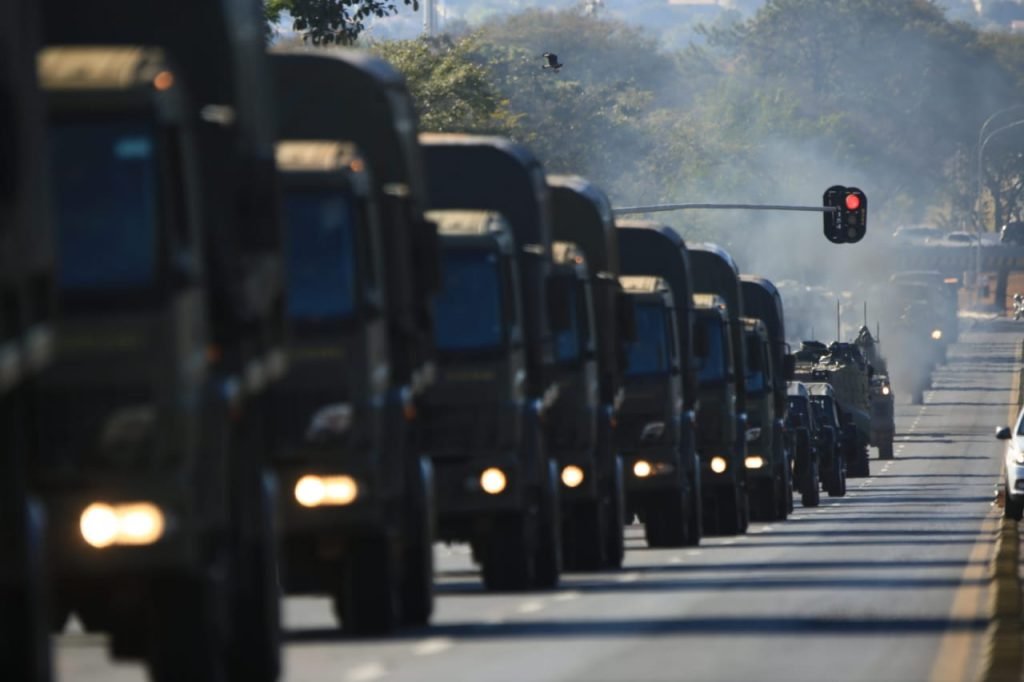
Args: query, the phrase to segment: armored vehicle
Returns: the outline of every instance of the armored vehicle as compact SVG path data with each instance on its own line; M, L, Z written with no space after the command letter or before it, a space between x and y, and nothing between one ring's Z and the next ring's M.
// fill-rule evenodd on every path
M39 502L29 491L29 467L38 454L30 433L31 413L30 391L33 378L48 364L52 352L54 311L54 257L46 199L46 179L43 106L36 79L37 19L33 0L16 0L0 4L0 124L0 296L5 304L0 319L0 534L4 539L4 551L0 553L0 668L7 679L49 682L51 673L43 548L45 525Z
M811 397L813 411L818 430L817 447L819 451L820 473L823 486L831 497L841 497L846 495L846 467L844 453L844 443L856 437L855 431L851 425L843 425L833 387L826 383L812 383L806 385Z
M893 459L893 444L895 433L894 404L894 396L888 373L887 363L879 351L879 345L865 325L859 331L855 342L874 370L870 383L871 426L870 431L870 445L877 447L880 459Z
M789 354L782 300L777 288L767 279L749 275L741 275L741 289L745 314L760 321L765 325L768 337L768 353L771 361L772 377L768 395L761 398L757 407L748 404L748 418L753 426L760 429L758 436L747 444L749 456L760 456L766 464L761 468L747 468L752 498L752 512L765 518L784 519L790 505L793 485L789 451L786 447L784 429L786 407L787 381L794 373L794 358ZM766 402L770 402L771 413L768 412Z
M702 533L701 468L696 449L695 414L697 389L693 339L693 306L688 251L681 237L671 228L644 221L619 221L617 231L623 275L660 278L672 296L675 327L673 331L678 347L678 363L670 365L668 375L659 370L648 376L649 390L642 389L636 382L643 381L631 366L631 383L615 435L626 460L628 498L632 508L642 510L646 518L655 518L654 530L648 529L648 542L660 546L697 545ZM664 296L655 290L643 296L649 303ZM646 420L652 408L662 413L659 421ZM653 308L647 307L648 321L659 322ZM635 347L630 362L640 361L640 347ZM639 477L637 463L642 460L651 468L640 466L639 471L648 475ZM642 333L638 317L638 336ZM642 453L636 447L643 444ZM640 399L646 392L647 400Z
M815 507L820 504L821 466L818 447L819 429L809 392L805 384L798 381L790 381L787 390L787 410L786 425L792 440L794 487L801 494L801 502L804 507Z
M742 295L738 268L730 255L718 246L711 244L697 244L691 250L694 292L719 295L724 301L730 320L734 372L732 378L735 388L736 404L730 405L702 399L698 420L698 431L710 426L720 432L713 455L726 459L727 465L720 472L709 466L708 453L702 452L704 487L705 523L716 518L714 509L719 506L722 510L716 515L731 519L735 516L739 519L738 526L722 525L717 532L728 534L745 532L748 524L750 503L747 466L747 443L749 432L745 378L747 369L746 350L741 319L744 315ZM735 416L730 418L732 428L722 428L718 425L730 412ZM734 515L731 508L734 499L740 506Z
M557 465L545 441L543 423L561 397L557 377L554 335L569 328L571 303L565 283L553 283L550 201L541 165L526 148L500 138L454 135L422 135L431 206L440 210L465 209L488 212L484 215L437 215L444 243L444 286L438 301L437 346L441 372L424 405L425 448L434 461L438 491L439 529L441 539L470 541L482 568L484 583L490 590L556 586L561 570L561 530Z
M698 544L700 536L699 467L695 454L691 454L690 472L685 476L681 460L684 441L683 383L680 370L682 359L679 341L678 311L671 287L661 278L649 276L622 276L620 281L634 308L636 335L627 348L627 365L623 397L613 443L625 458L629 483L627 487L627 519L637 517L644 523L645 537L649 547L668 547Z
M828 352L820 357L810 369L798 368L796 376L803 382L823 382L831 385L844 424L852 424L857 435L844 441L844 455L848 477L865 477L869 475L868 445L870 441L871 424L870 407L870 382L873 372L856 345L851 343L833 342L828 348Z
M578 260L585 261L587 281L575 284L580 301L585 288L590 292L591 306L577 306L581 314L592 312L592 341L586 344L586 352L592 353L593 361L585 357L562 363L563 378L558 382L563 396L557 409L571 409L571 416L549 421L554 431L549 440L560 467L565 567L579 570L621 566L624 555L625 489L623 462L613 443L613 432L623 397L626 343L633 337L631 311L617 277L620 273L618 240L609 202L601 190L583 178L571 176L547 176L552 202L554 238L574 244Z
M279 109L278 166L282 181L288 260L287 313L292 349L289 371L275 392L271 428L282 515L284 587L290 592L330 594L343 627L350 632L386 632L401 623L425 625L433 606L433 503L431 463L415 451L416 403L422 393L408 367L408 355L427 357L414 335L391 331L403 323L394 313L416 300L401 297L418 288L425 299L432 283L414 281L418 270L402 270L410 256L424 219L399 221L384 228L379 201L384 194L372 164L356 145L346 142L349 133L366 140L366 129L345 126L351 105L347 84L358 77L369 79L360 61L303 53L278 53L271 56ZM393 119L386 117L365 127L388 126ZM429 250L420 250L422 259L437 258ZM374 73L385 73L385 67L376 63ZM388 288L387 282L398 282L400 289ZM392 237L385 252L385 234Z
M916 285L926 287L929 299L935 310L936 329L942 334L938 340L942 345L942 359L944 360L950 344L955 343L959 336L959 320L958 315L960 280L956 277L948 277L937 271L905 271L892 274L889 282L894 285Z
M54 530L47 548L58 613L76 611L87 629L109 631L115 657L147 657L154 679L218 680L225 669L233 680L274 680L279 673L279 593L276 570L275 497L265 430L268 391L285 370L283 265L273 153L273 131L259 2L236 0L181 3L48 0L42 3L46 49L39 58L40 80L48 94L53 196L59 268L56 287L60 310L55 361L32 390L39 408L35 478Z

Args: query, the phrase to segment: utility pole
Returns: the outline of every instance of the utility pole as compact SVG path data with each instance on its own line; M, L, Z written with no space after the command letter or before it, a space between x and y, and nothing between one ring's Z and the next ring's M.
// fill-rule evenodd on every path
M423 33L429 37L434 37L437 33L437 12L435 4L435 0L423 0Z

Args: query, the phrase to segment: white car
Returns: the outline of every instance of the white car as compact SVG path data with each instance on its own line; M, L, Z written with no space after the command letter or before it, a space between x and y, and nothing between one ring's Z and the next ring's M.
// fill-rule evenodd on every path
M1005 473L1005 504L1004 515L1009 518L1020 521L1024 512L1024 408L1015 421L1014 427L1004 426L996 429L996 439L1007 441L1004 463Z

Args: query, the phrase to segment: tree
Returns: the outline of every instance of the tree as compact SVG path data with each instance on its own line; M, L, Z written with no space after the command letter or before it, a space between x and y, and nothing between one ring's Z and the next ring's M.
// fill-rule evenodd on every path
M268 27L281 20L282 13L288 12L293 20L292 28L314 45L351 44L364 31L366 20L372 17L382 17L394 15L398 11L397 0L264 0L264 12ZM403 5L412 7L414 11L419 9L418 0L402 0Z

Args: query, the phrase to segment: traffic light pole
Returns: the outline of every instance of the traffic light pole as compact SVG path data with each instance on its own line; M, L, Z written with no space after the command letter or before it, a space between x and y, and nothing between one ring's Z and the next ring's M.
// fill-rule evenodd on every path
M613 214L619 216L700 209L723 210L756 210L801 212L834 213L839 212L837 207L813 206L777 205L761 204L730 204L708 203L685 203L683 204L668 204L617 208L613 208Z

